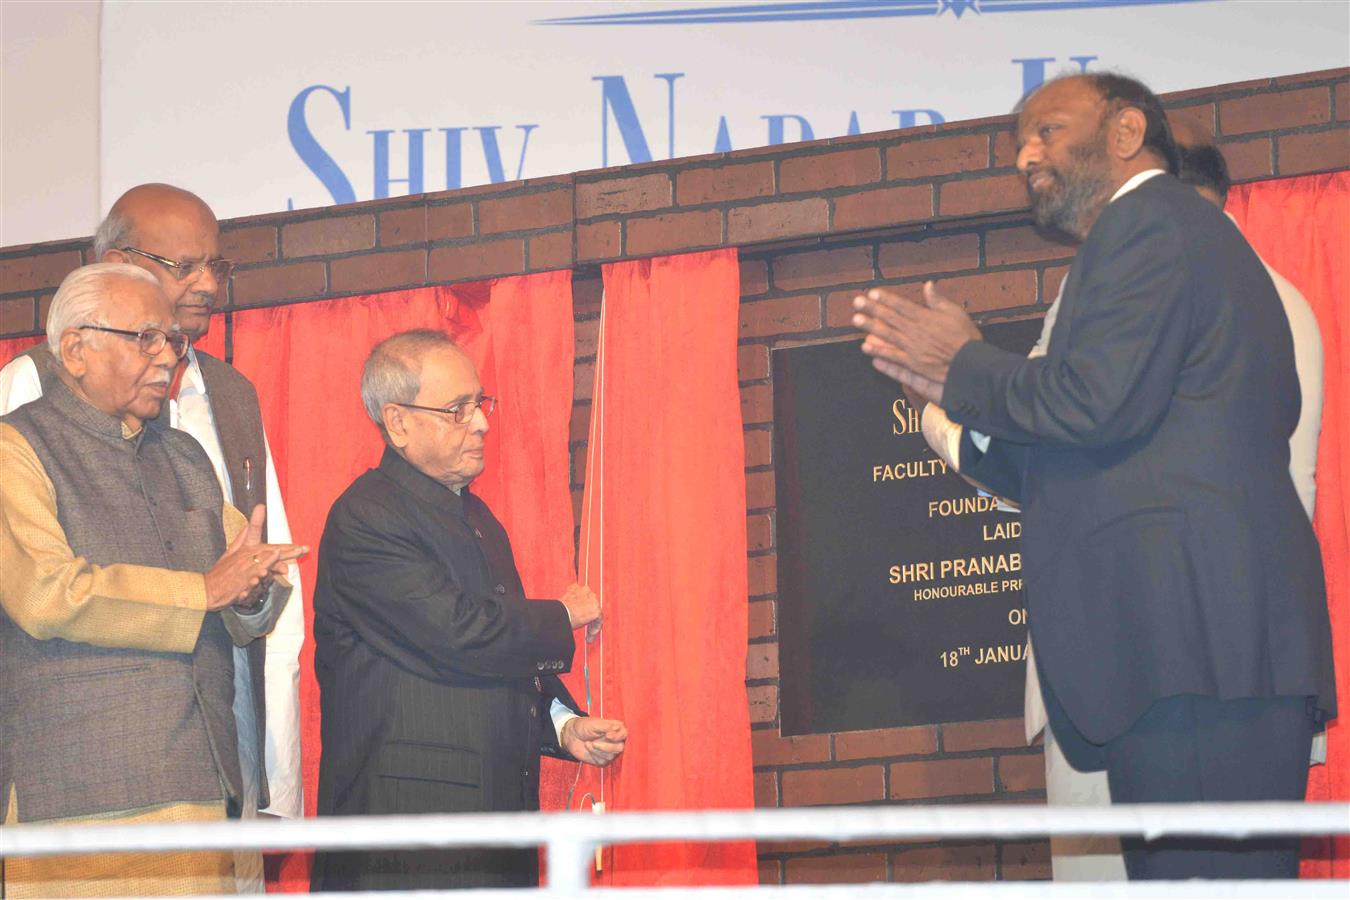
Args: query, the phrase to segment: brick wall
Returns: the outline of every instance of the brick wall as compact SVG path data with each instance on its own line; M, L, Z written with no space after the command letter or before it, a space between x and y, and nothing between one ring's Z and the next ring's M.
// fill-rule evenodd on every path
M746 690L754 732L756 802L761 806L869 803L1044 802L1040 749L1024 747L1020 719L783 738L779 737L771 347L851 337L848 302L859 287L877 283L911 287L937 276L948 294L984 319L1040 315L1065 273L1072 249L1041 239L1030 229L1008 116L676 160L348 206L256 216L223 222L222 252L239 264L226 293L227 311L560 268L575 270L576 400L572 431L574 486L579 501L599 314L600 262L735 245L741 252L740 380L745 428L750 633ZM1164 97L1173 113L1200 121L1216 134L1238 182L1350 167L1350 70L1343 69L1179 92ZM761 877L768 882L1045 878L1049 870L1045 841L842 845L801 842L761 846ZM0 338L38 333L55 285L87 254L87 238L0 249Z

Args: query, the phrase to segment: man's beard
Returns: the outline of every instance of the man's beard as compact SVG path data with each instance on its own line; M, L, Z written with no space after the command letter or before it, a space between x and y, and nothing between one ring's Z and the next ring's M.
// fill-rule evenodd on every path
M1037 225L1054 228L1080 240L1084 239L1091 223L1108 198L1111 184L1101 139L1102 135L1097 140L1086 142L1069 149L1070 163L1064 168L1048 167L1053 179L1049 187L1039 193L1029 192L1033 219Z

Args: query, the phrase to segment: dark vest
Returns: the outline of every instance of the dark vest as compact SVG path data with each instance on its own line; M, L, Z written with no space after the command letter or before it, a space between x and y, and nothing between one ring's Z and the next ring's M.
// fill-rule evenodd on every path
M0 623L0 785L15 784L23 820L34 821L140 808L166 802L220 800L225 792L239 798L241 783L233 710L233 646L218 613L207 613L192 654L101 647L57 638L37 641L4 616ZM3 418L28 440L54 487L58 519L73 553L96 565L129 564L205 573L225 550L221 491L205 452L189 435L150 422L136 439L123 438L121 422L91 407L60 383L44 385L44 396Z
M254 505L266 503L266 455L260 407L256 391L250 382L233 367L198 349L194 349L203 377L231 485L234 506L248 516ZM44 396L60 381L54 358L43 342L23 353L34 361ZM165 402L158 420L166 429L169 425L169 404Z
M234 506L247 516L255 505L266 503L267 457L259 401L253 385L233 367L199 349L195 349L212 412L230 483ZM265 736L265 639L258 639L248 645L247 654L252 685L256 735ZM34 361L44 396L61 382L55 366L55 360L44 342L24 353ZM264 763L265 754L261 746L256 756L259 761L260 808L265 808L270 801ZM169 429L169 405L166 401L158 421L165 430Z

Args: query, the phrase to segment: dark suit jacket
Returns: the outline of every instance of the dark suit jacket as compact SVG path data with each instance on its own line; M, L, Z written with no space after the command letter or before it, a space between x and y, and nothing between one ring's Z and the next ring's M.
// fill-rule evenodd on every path
M1046 357L1033 361L972 341L954 359L942 398L948 414L966 427L960 471L1022 503L1025 584L1037 659L1049 689L1082 735L1098 745L1120 735L1158 698L1190 693L1224 699L1309 694L1328 718L1335 712L1330 633L1319 550L1288 473L1288 441L1301 409L1289 328L1274 286L1254 252L1229 220L1174 177L1158 175L1106 207L1075 258ZM971 427L996 439L982 457L969 441Z
M317 677L321 688L322 742L318 813L332 815L537 810L540 752L562 757L548 710L554 697L575 710L576 705L556 675L569 669L575 648L566 610L560 603L526 600L506 533L484 503L466 490L458 496L387 449L379 466L358 478L332 506L321 541L314 604ZM532 850L388 852L320 855L315 865L314 890L529 885L537 879L536 852Z

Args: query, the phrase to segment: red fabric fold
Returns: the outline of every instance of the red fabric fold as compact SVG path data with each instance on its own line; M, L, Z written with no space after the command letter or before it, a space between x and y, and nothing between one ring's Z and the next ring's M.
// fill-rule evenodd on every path
M605 291L582 520L582 577L601 595L605 611L602 641L590 648L592 713L625 720L631 733L626 753L604 776L585 770L573 807L585 793L604 799L610 810L753 808L751 741L744 681L748 624L743 439L736 361L740 275L735 251L716 251L609 265L603 269ZM599 882L612 885L755 884L758 878L754 843L681 843L607 849Z
M1335 654L1336 679L1342 715L1329 725L1327 764L1309 769L1308 801L1350 801L1350 628L1350 509L1346 504L1350 458L1350 310L1345 301L1350 274L1350 172L1340 172L1257 182L1233 188L1226 206L1259 255L1303 292L1317 318L1322 337L1324 360L1324 400L1316 474L1317 489L1314 524L1323 556ZM1306 840L1301 875L1305 877L1350 879L1350 838Z

